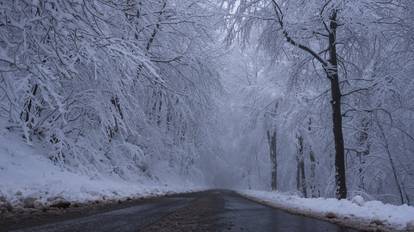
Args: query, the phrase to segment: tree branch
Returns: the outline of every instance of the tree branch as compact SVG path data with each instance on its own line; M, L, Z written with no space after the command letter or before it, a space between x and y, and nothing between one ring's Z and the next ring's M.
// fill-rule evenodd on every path
M316 59L324 66L324 68L328 66L327 62L323 59L317 53L307 46L304 45L294 40L289 34L284 26L283 18L283 14L276 0L272 0L273 6L274 6L274 10L276 14L277 20L282 30L282 32L287 42L297 47L313 56Z

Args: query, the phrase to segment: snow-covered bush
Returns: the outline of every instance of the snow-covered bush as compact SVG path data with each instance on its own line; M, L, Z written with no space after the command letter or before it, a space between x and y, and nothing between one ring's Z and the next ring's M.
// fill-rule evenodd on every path
M76 172L80 172L93 176L97 173L120 176L125 179L135 179L137 175L154 178L153 168L177 170L173 173L184 172L192 167L198 155L203 154L202 146L195 146L196 141L202 141L200 130L211 120L206 109L214 106L211 91L218 86L213 61L207 54L214 47L205 28L209 26L209 20L200 21L196 16L207 9L190 1L143 1L133 0L88 1L74 0L43 1L19 0L17 1L0 1L0 118L2 125L14 133L19 133L30 144L40 143L48 147L46 156L57 165Z

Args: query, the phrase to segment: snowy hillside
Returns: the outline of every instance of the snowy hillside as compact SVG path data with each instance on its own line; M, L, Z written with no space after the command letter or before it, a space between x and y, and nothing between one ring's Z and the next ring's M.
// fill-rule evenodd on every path
M71 172L61 167L54 165L52 161L44 157L45 148L36 147L25 144L17 137L11 137L7 131L3 130L0 136L0 142L2 146L0 149L0 175L2 179L0 183L0 195L14 206L27 207L28 200L34 198L38 207L53 203L53 200L60 198L72 202L85 202L97 200L112 199L118 199L136 196L154 196L160 194L175 192L183 192L191 190L201 189L201 185L196 186L191 182L180 179L172 174L162 170L155 170L163 178L149 178L143 175L137 175L134 180L125 180L118 176L101 173L97 173L93 176L88 176L84 174Z
M206 132L215 128L215 103L220 87L215 61L209 55L215 52L215 41L208 40L214 33L210 28L214 18L195 24L194 14L210 11L208 5L193 5L191 1L182 1L167 5L165 1L134 3L125 6L121 1L0 1L0 129L1 133L0 152L0 196L13 202L29 197L45 199L58 196L73 200L88 200L103 196L124 196L149 192L173 190L178 186L182 189L190 189L190 185L204 186L212 179L201 172L217 152L212 146L215 140L214 135ZM168 27L159 28L161 23L171 23Z

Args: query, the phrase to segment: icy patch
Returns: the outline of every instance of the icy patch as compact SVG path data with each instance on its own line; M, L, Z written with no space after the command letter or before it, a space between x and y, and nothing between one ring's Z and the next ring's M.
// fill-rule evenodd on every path
M296 196L289 195L277 192L251 191L239 191L239 193L249 198L280 208L296 213L304 214L327 219L347 225L364 229L379 229L405 231L414 231L414 207L403 205L398 206L389 204L385 204L379 201L366 201L358 195L351 200L343 200L320 198L303 198Z

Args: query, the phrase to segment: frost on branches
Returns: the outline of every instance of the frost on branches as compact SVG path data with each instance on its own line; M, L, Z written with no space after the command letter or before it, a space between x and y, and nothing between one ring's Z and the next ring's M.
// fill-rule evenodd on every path
M112 1L87 1L75 0L45 1L19 0L17 1L0 1L0 123L11 132L19 135L29 144L47 147L44 156L63 168L92 176L100 174L117 176L129 180L144 176L154 180L174 174L188 174L193 168L198 158L210 152L204 148L211 142L211 135L206 135L202 129L212 123L213 117L210 110L214 107L211 91L219 87L214 61L210 55L214 53L209 31L209 17L207 6L185 0L169 1L165 0L151 1L118 0Z

